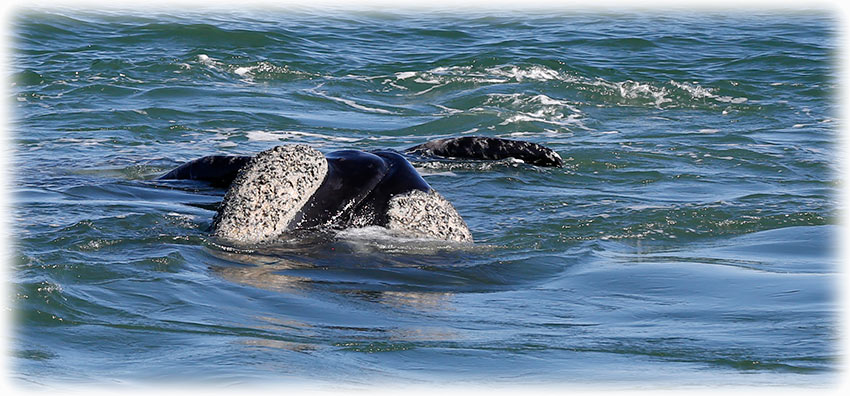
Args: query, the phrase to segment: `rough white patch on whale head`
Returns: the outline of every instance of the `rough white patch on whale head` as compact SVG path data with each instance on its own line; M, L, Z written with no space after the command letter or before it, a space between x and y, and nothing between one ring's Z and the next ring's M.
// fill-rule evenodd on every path
M307 145L299 144L277 146L256 155L247 165L243 167L229 189L213 222L213 236L231 241L250 244L263 242L276 237L285 232L293 217L319 187L327 174L327 162L323 154Z
M407 193L398 195L390 199L387 212L387 228L409 235L421 238L428 238L459 242L473 242L471 233L463 218L459 215L451 203L433 189L427 193L417 190L413 190Z

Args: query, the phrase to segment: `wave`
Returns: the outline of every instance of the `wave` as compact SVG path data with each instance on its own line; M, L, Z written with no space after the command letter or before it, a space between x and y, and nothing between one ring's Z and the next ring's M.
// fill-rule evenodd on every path
M213 58L206 54L197 54L196 62L210 69L218 71L223 71L231 74L245 82L270 81L279 81L284 82L317 77L313 74L293 69L286 65L277 65L268 61L260 61L243 64L231 64Z
M428 94L469 91L475 87L495 87L531 84L526 88L551 99L545 92L554 90L568 94L570 98L556 99L559 103L541 101L540 106L559 105L569 110L573 114L579 114L578 107L593 103L599 106L649 106L659 108L692 108L743 105L749 101L748 97L717 94L717 88L703 86L696 82L671 80L659 81L641 81L630 79L618 81L569 69L561 70L538 64L502 64L487 67L471 65L440 66L421 71L398 71L384 78L382 83L398 91L406 91L402 95L418 96ZM514 120L542 119L531 115L541 109L536 109ZM575 120L568 117L567 122L573 124Z
M363 140L360 138L322 134L300 131L246 131L244 133L248 140L257 141L294 141L308 139L319 141L327 141L347 143L353 143Z
M351 99L333 96L317 89L323 85L321 84L317 87L305 90L305 92L314 96L329 100L335 102L341 103L352 108L372 113L385 114L391 115L397 113L386 109L366 106Z
M573 126L583 129L587 129L582 122L585 114L571 102L567 100L554 99L542 94L525 94L515 93L513 94L488 94L484 106L494 107L507 118L499 125L507 125L512 123L529 122L538 122L562 126ZM477 109L471 109L473 112Z

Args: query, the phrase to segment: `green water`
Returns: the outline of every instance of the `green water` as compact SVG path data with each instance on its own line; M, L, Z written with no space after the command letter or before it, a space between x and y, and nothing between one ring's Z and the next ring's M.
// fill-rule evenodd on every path
M210 384L285 383L369 387L378 384L503 384L564 386L671 387L730 385L829 386L838 370L837 234L837 21L826 12L467 12L333 11L326 9L173 10L168 12L92 11L52 8L16 12L11 23L11 103L14 315L12 377L19 383L48 388L87 384L184 382ZM565 158L564 168L542 168L511 162L417 162L417 171L465 217L477 244L463 249L434 242L397 240L375 230L350 230L329 242L292 241L251 251L235 251L211 239L206 231L224 191L197 183L165 183L153 179L185 161L211 154L253 154L278 144L307 143L325 152L341 149L403 149L433 138L466 135L493 136L544 143Z

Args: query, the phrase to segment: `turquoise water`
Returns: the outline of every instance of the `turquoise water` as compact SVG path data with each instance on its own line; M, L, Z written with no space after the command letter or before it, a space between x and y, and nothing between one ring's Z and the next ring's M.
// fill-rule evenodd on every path
M14 327L10 373L17 383L46 388L72 385L185 383L226 384L286 383L357 387L388 383L648 387L708 387L718 385L828 386L836 381L839 363L836 238L838 234L837 21L826 12L590 12L584 11L456 12L348 11L307 8L146 12L45 9L17 11L11 25L12 182ZM427 182L455 204L477 242L466 247L394 238L373 229L350 230L329 241L289 240L255 250L238 250L211 239L206 231L224 191L194 182L162 182L153 179L185 161L211 154L252 154L283 143L307 143L322 150L404 148L435 138L467 135L495 136L544 143L565 158L564 168L540 168L514 162L420 162L415 165Z

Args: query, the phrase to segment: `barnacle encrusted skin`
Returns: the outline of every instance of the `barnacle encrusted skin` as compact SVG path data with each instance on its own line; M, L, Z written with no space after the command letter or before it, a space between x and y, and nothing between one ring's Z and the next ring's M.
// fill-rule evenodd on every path
M471 233L463 218L459 215L451 203L434 190L427 192L413 190L404 194L398 195L390 199L387 214L388 221L387 225L389 229L398 231L413 236L459 242L473 242Z
M328 171L327 161L322 153L307 145L298 144L277 146L257 154L247 165L243 167L227 192L221 205L213 221L213 236L232 241L243 243L259 243L278 236L287 230L288 225L294 216L319 187Z

